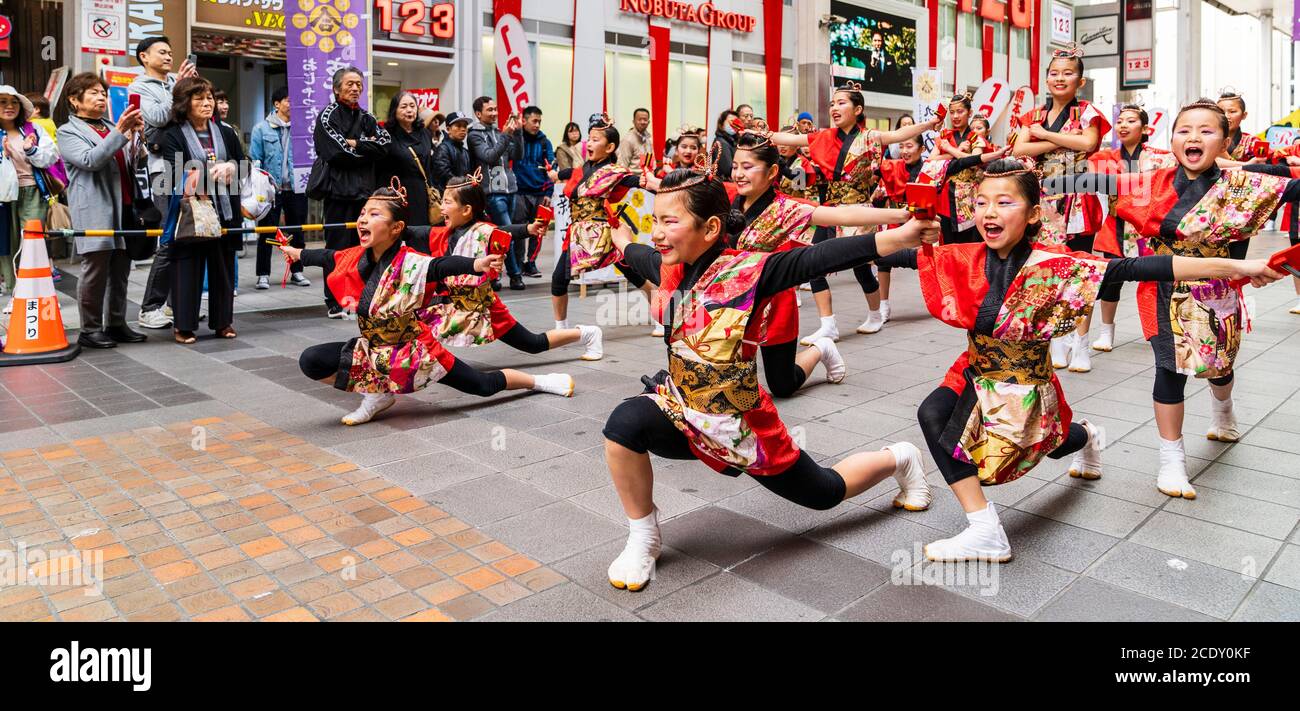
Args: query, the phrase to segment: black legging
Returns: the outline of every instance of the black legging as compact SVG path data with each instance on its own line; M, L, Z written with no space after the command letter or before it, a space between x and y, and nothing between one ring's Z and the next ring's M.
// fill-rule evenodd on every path
M335 342L308 347L300 356L300 370L310 379L319 381L332 377L336 378L336 388L340 384L337 378L351 362L350 342ZM506 378L502 371L481 372L457 359L449 372L438 382L464 393L481 397L489 397L506 390Z
M1168 405L1175 405L1183 403L1185 399L1185 385L1189 376L1157 366L1153 392L1153 398L1155 402ZM1221 387L1231 384L1234 378L1233 373L1219 378L1208 379L1211 384Z
M565 249L557 261L553 272L551 284L551 296L558 297L567 295L572 279L569 251ZM633 288L640 289L647 281L634 270L620 262L616 262L615 266L619 268L628 282Z
M879 291L879 284L870 264L865 264L854 268L853 272L855 277L862 288L864 294L871 294ZM835 228L818 227L812 241L814 245L827 240L835 238ZM830 290L829 284L824 276L811 279L809 283L813 293L819 293Z
M959 400L959 395L948 387L940 387L931 393L918 408L918 421L931 454L947 483L951 485L978 474L978 469L973 463L957 460L952 453L944 448L940 441L951 419ZM1085 428L1077 423L1072 423L1065 442L1047 456L1052 459L1060 459L1075 453L1086 445L1088 436Z
M784 343L761 346L760 351L763 361L766 382L773 397L784 398L792 397L804 384L808 375L795 361L798 350L797 339Z
M603 433L607 439L637 453L651 453L664 458L676 460L692 460L697 458L690 448L687 439L649 397L635 397L622 402L610 415ZM828 510L840 504L844 499L847 491L844 479L834 470L820 466L805 452L801 452L798 460L787 470L777 475L752 477L761 485L779 496L804 507L817 510Z
M530 354L538 354L548 351L550 347L549 339L545 333L538 334L530 331L521 324L517 323L497 339L515 349Z
M1121 299L1124 282L1118 279L1104 281L1098 292L1098 300L1103 302L1116 303ZM1100 253L1108 259L1118 259L1122 256L1104 252Z

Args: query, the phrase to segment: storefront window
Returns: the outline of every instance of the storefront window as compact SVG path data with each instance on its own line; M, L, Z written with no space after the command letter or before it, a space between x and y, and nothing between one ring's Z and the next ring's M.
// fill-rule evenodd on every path
M573 50L571 46L540 43L536 45L536 65L538 92L536 103L543 111L543 130L554 144L562 140L564 126L570 121L572 89L572 74Z

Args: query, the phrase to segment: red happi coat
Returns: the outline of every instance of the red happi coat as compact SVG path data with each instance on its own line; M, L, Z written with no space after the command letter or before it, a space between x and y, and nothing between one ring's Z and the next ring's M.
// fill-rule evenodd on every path
M812 236L812 209L805 203L777 192L770 205L742 231L736 240L735 248L742 251L779 252L810 245ZM789 343L798 339L799 315L797 296L794 289L787 289L771 298L768 308L761 312L763 327L760 333L760 343L765 346Z
M426 274L433 259L403 245L383 274L371 276L378 281L367 312L357 314L361 336L352 343L352 360L346 389L353 392L410 394L445 376L455 364L455 357L443 347L434 334L430 305L436 296L434 290L427 287ZM367 285L357 268L367 248L359 246L334 252L335 268L326 278L328 288L338 302L349 310L359 309Z
M1131 172L1128 162L1123 158L1123 148L1106 149L1100 150L1089 157L1089 170L1096 173L1109 174L1118 174L1130 172L1143 173L1173 167L1177 162L1169 151L1142 144L1138 159L1137 170ZM1103 220L1094 240L1094 250L1101 253L1123 256L1139 256L1125 251L1120 229L1123 227L1115 213L1114 199L1111 198L1107 217Z
M684 265L662 266L653 305L657 319L667 327L669 372L653 392L647 394L686 437L695 456L716 471L729 474L740 472L756 476L773 476L787 471L801 455L780 418L769 394L759 385L755 358L763 322L754 315L763 313L769 300L757 298L758 281L769 254L724 249L689 291L678 293L685 271Z
M478 346L494 342L516 325L517 321L490 286L492 274L455 277L439 283L437 292L442 303L434 307L440 314L437 333L440 339L452 346ZM458 243L455 255L476 258L487 256L487 248L494 226L485 222L472 225ZM434 257L448 256L451 231L449 227L435 227L430 230L428 253Z
M1100 200L1095 194L1044 196L1041 203L1043 210L1043 226L1038 242L1047 245L1064 244L1072 234L1096 234L1103 220ZM1034 159L1035 164L1049 178L1072 172L1086 172L1088 153L1057 148ZM1081 130L1091 126L1097 126L1099 137L1104 136L1111 128L1105 116L1087 101L1077 100L1075 105L1066 110L1070 113L1061 128L1062 132ZM1021 116L1018 121L1023 128L1035 124L1046 125L1050 105L1036 107Z

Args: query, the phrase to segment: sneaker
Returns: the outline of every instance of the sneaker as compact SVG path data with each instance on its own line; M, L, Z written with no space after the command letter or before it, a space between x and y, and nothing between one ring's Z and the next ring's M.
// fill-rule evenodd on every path
M171 327L173 322L171 317L165 313L164 308L146 312L141 314L138 321L138 325L143 328L159 330L167 329Z
M1114 342L1115 324L1102 324L1100 328L1100 335L1098 339L1092 343L1092 349L1101 352L1113 352Z
M301 273L293 273L291 276L289 281L292 285L300 287L310 287L313 283Z
M396 396L391 393L380 393L378 394L364 394L361 406L341 419L342 424L349 426L355 426L369 422L379 414L393 406L396 401Z
M834 342L828 338L820 338L812 345L820 351L820 361L826 371L826 378L828 383L837 384L843 382L846 372L846 366L843 358Z
M1290 309L1289 313L1296 314L1300 315L1300 301L1298 301L1296 305L1291 309Z
M62 281L63 275L61 271L55 266L51 265L51 273L52 279L56 284Z
M327 314L327 318L332 319L345 319L345 311L340 307L335 306L328 309Z
M888 301L881 301L880 314L883 322L888 323L891 318L891 308Z
M174 313L172 308L170 305L164 304L161 310L166 317L170 319L174 318Z
M567 398L573 396L577 385L574 380L569 374L547 374L534 376L535 383L532 391L552 394Z
M1074 332L1064 337L1052 339L1050 348L1052 363L1054 368L1061 369L1068 367L1075 337Z
M798 286L798 291L806 291L811 292L812 290L810 283L803 283Z
M269 276L258 276L255 287L256 290L269 290L270 288Z
M884 448L893 453L896 460L896 468L894 476L900 488L900 492L893 501L893 506L913 512L924 511L930 507L933 498L931 488L925 477L924 466L921 452L916 446L908 442L900 442Z
M1102 477L1102 464L1101 453L1105 446L1105 436L1104 429L1098 427L1086 420L1081 420L1080 424L1088 431L1088 439L1084 447L1074 457L1068 471L1069 476L1089 480L1096 480Z
M526 289L526 286L522 276L517 275L509 277L509 289L515 291L521 291Z
M650 336L657 338L663 338L665 335L665 327L661 324L655 323Z
M579 326L580 334L580 344L584 346L585 350L580 359L586 361L600 361L603 357L603 332L599 327L591 326Z
M819 340L823 338L828 338L834 342L840 341L840 334L837 326L832 317L829 321L823 320L822 326L816 331L800 340L800 344L806 346L812 346Z
M1072 352L1069 365L1069 371L1076 373L1087 373L1091 371L1090 354L1092 350L1086 338L1076 336L1072 348Z
M967 514L969 526L956 536L926 545L924 551L927 559L936 562L964 562L971 561L1001 563L1009 562L1014 557L1004 529L1000 524L994 504L990 503L986 510Z
M881 312L880 311L870 312L868 318L856 329L856 333L869 335L877 333L882 330L884 323Z
M529 263L523 271L524 275L531 278L541 278L544 276L537 267L535 263Z

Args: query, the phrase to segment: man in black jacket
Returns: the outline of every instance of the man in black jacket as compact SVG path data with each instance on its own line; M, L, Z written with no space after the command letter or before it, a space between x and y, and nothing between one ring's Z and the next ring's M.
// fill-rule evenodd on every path
M380 126L374 116L359 106L364 79L361 71L354 67L346 67L333 74L334 101L318 116L314 129L314 147L317 155L308 184L308 196L323 201L324 220L328 225L356 221L366 201L376 188L376 161L384 157L391 139L386 130ZM327 249L340 250L359 244L356 231L340 228L325 231ZM344 318L344 311L335 300L326 283L324 291L329 318Z
M465 143L471 121L469 117L455 111L447 117L446 128L446 138L435 148L433 162L433 172L430 177L434 187L441 192L452 178L471 174L471 156Z
M511 224L518 187L511 163L522 159L522 144L517 135L520 124L519 116L509 116L504 131L497 129L498 111L496 102L485 96L475 100L473 106L477 120L471 124L468 139L468 145L471 157L471 170L482 169L489 216L498 226ZM512 289L523 289L522 268L512 250L507 252L506 269Z

